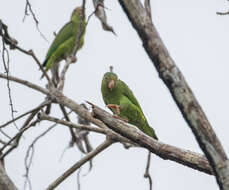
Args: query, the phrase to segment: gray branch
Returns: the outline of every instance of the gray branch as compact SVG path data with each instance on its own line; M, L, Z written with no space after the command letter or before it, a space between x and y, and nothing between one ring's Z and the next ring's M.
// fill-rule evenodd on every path
M12 81L22 84L28 87L38 91L44 94L48 95L49 93L49 91L35 84L30 82L16 77L10 76L7 77L7 75L2 73L0 73L0 78L2 78Z
M184 165L197 170L213 175L213 172L207 160L204 156L197 153L182 149L166 144L156 140L145 134L139 130L134 126L122 121L115 118L112 115L98 107L94 105L93 108L94 113L96 118L98 118L101 120L111 129L123 136L138 144L142 147L146 148L151 152L155 154L164 159L168 159Z
M52 190L54 189L68 177L78 169L84 164L90 160L104 150L110 146L113 142L114 141L106 140L105 142L100 145L95 149L89 153L79 161L70 168L62 175L57 179L50 185L49 186L46 190Z
M147 12L139 0L119 0L119 2L139 36L142 41L144 48L158 72L160 77L168 88L170 92L181 112L184 118L193 132L198 142L201 149L202 149L210 163L215 173L218 184L221 189L228 190L229 188L229 162L227 157L220 142L212 128L206 116L187 83L184 78L184 77L169 54L149 16Z
M4 165L1 161L0 166L0 190L18 190L17 188L11 180L6 173L4 166Z

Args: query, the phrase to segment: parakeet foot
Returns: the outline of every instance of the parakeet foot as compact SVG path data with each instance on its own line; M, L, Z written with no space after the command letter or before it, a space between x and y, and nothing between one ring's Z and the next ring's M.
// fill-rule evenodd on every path
M115 109L117 114L119 115L120 113L120 106L116 104L107 104L106 106L111 109L112 108L114 108Z

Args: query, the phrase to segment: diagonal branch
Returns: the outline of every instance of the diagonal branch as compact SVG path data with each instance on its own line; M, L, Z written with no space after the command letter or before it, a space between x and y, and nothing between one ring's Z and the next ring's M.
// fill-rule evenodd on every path
M8 32L8 28L6 24L4 24L0 19L0 36L2 36L3 44L3 46L5 42L8 46L9 44L10 49L16 49L23 53L32 57L37 64L40 69L43 73L47 80L48 80L49 84L52 84L50 79L46 72L42 66L40 62L33 51L34 50L28 50L28 51L24 49L19 46L18 47L18 43L17 40L16 40L10 36Z
M184 118L188 124L195 136L198 142L201 149L202 149L210 163L216 175L217 181L221 189L229 189L229 161L223 148L220 142L212 128L206 116L187 83L184 78L184 77L169 54L158 33L150 18L139 0L119 0L119 2L128 17L134 28L137 32L142 41L144 48L158 72L160 77L168 88L170 92L181 112Z
M105 142L100 145L95 149L89 153L79 161L66 171L57 179L50 185L49 186L46 190L52 190L54 189L68 177L72 174L84 164L90 160L101 152L107 148L112 144L114 143L114 142L110 140L106 140Z
M54 117L51 117L47 115L44 113L40 113L39 115L39 119L41 120L45 120L49 121L63 125L67 126L71 128L75 128L77 129L91 131L101 134L106 134L106 130L104 129L93 127L89 125L85 125L75 124L69 121L62 120Z
M35 123L31 123L31 122L35 116L40 110L40 109L47 104L47 101L44 102L40 104L41 105L36 108L38 109L36 109L32 112L31 113L26 120L23 125L19 132L13 137L2 147L1 146L0 152L1 152L9 145L13 142L14 142L13 144L4 154L0 155L0 160L2 160L2 159L16 148L17 148L19 142L21 137L22 136L24 132L36 124L36 121Z
M7 122L2 125L0 125L0 128L4 128L5 127L11 123L19 119L20 119L25 116L38 109L40 110L42 108L50 103L50 101L46 101L48 102L44 102L44 104L38 106L33 109L26 112L20 115L12 120L11 120Z
M8 78L6 74L0 73L0 78L2 78L12 81L16 82L28 87L40 92L44 94L49 95L49 91L35 84L25 80L12 76L8 76Z
M200 171L204 172L208 174L213 174L212 170L208 162L205 157L199 154L189 151L178 148L170 145L164 144L149 137L145 135L138 131L131 134L131 129L127 134L126 132L122 133L118 130L125 130L131 125L122 123L121 126L119 120L115 119L112 115L100 109L95 109L101 111L101 120L94 118L92 114L74 101L67 97L59 91L53 91L49 93L46 89L42 89L41 92L50 96L54 99L59 103L70 109L80 116L86 119L92 123L96 125L102 129L108 130L108 127L112 129L108 131L111 137L120 142L126 142L132 144L134 143L146 148L159 156L164 159L168 159ZM10 77L9 79L14 81L16 77ZM20 81L16 80L16 81L24 85L26 84ZM96 112L94 107L94 110L98 116L97 110ZM111 131L114 130L115 132ZM34 88L37 89L37 87Z
M24 175L25 179L24 186L24 188L25 190L28 183L31 190L32 189L32 185L29 177L30 171L31 166L33 162L33 158L35 153L35 145L38 141L39 140L52 130L54 128L58 125L58 123L54 123L54 124L49 127L49 128L44 131L39 135L35 138L29 146L26 152L26 155L24 161L25 165L25 169L26 171ZM71 111L66 114L68 115L72 113L73 112ZM62 118L61 119L61 120L65 118L64 117ZM38 118L39 120L40 122L40 118Z
M213 175L213 172L207 160L204 156L197 153L182 149L160 142L150 137L139 130L134 126L117 119L107 112L98 107L94 105L93 109L95 116L101 120L110 128L121 135L140 145L141 146L146 148L151 152L157 155L163 159L168 159L184 165L189 167L203 172L209 174Z
M25 20L26 16L30 15L29 14L28 12L30 12L32 16L34 21L35 21L36 27L38 31L42 37L43 39L47 41L46 37L44 35L40 30L39 26L39 22L32 8L32 6L30 2L28 1L30 0L26 0L25 10L24 12L23 23Z
M151 138L145 135L140 132L137 132L131 133L132 129L127 133L125 128L131 129L127 127L132 125L124 123L120 124L119 120L115 119L112 115L101 109L96 106L96 110L100 111L101 120L92 117L91 113L84 109L78 104L72 100L61 94L55 93L57 94L52 94L59 104L60 103L69 108L80 116L87 119L92 123L104 129L108 127L115 131L116 133L120 134L116 140L122 142L128 139L131 145L134 142L156 154L162 158L171 160L197 170L213 175L213 172L207 160L204 156L191 151L185 150L169 145L162 143ZM99 114L95 110L95 106L94 110L97 115ZM119 132L121 131L124 132L124 133Z

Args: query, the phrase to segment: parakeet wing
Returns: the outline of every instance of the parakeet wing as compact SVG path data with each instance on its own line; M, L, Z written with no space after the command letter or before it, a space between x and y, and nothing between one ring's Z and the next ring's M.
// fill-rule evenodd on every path
M130 101L140 109L142 113L143 113L141 108L137 100L134 95L130 89L123 81L119 80L121 84L122 88L122 94L127 97Z
M69 22L68 23L64 25L55 38L51 46L48 51L47 55L46 56L46 60L49 59L49 58L56 49L67 40L73 35L73 24L71 21Z

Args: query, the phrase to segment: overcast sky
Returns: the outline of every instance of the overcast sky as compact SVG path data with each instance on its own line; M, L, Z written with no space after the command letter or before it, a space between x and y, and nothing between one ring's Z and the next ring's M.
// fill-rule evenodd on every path
M108 22L114 27L117 37L111 33L103 31L99 22L95 17L91 18L86 33L84 46L78 54L78 62L72 65L67 74L66 85L63 93L78 103L88 100L105 109L100 90L101 82L104 73L108 71L110 65L114 65L114 70L121 80L125 81L135 94L150 124L155 130L160 140L165 143L202 153L194 137L174 102L168 90L160 79L153 65L142 47L142 43L126 17L117 1L106 0ZM227 11L229 7L226 0L201 1L195 0L191 1L173 0L152 0L152 18L163 40L175 62L184 75L211 123L226 152L229 153L228 103L229 59L228 47L229 41L229 16L217 16L216 11ZM10 34L19 41L19 45L27 49L33 49L40 61L44 60L45 55L54 37L53 32L57 32L69 20L72 10L82 2L80 1L31 0L32 7L39 21L39 28L49 41L43 39L37 30L32 17L28 16L23 24L25 1L8 0L0 3L0 17L8 26ZM93 160L94 166L92 171L85 177L81 178L82 190L98 189L102 190L133 189L148 189L148 181L143 178L146 162L147 151L137 148L126 150L119 144L115 144L99 155ZM54 130L39 141L36 146L35 155L30 176L34 190L44 189L72 165L80 159L81 155L76 148L68 149L60 161L60 156L69 143L70 137L68 129L62 126L57 126ZM162 159L152 154L152 163L150 171L153 179L153 190L175 189L179 190L205 189L218 189L215 178L173 162ZM47 122L43 122L34 128L30 129L20 143L19 148L9 155L6 160L6 166L7 172L19 189L23 189L25 171L24 166L24 157L28 146L35 137L51 125ZM43 80L39 80L41 73L33 60L29 57L15 51L10 51L10 70L11 74L43 86L47 83ZM14 105L19 114L35 107L44 100L44 96L40 93L17 84L10 83ZM0 125L11 118L6 82L0 79L1 105L0 111L1 115ZM77 176L75 172L56 189L61 190L77 189ZM94 147L101 143L105 138L91 133L90 138ZM92 2L88 1L86 8L87 17L93 10ZM12 136L16 131L13 125L6 131ZM51 114L55 116L60 116L57 105ZM83 167L82 174L87 173L88 165ZM0 71L4 72L2 61L1 60ZM23 120L16 123L19 127L23 124ZM76 121L74 113L71 118Z

